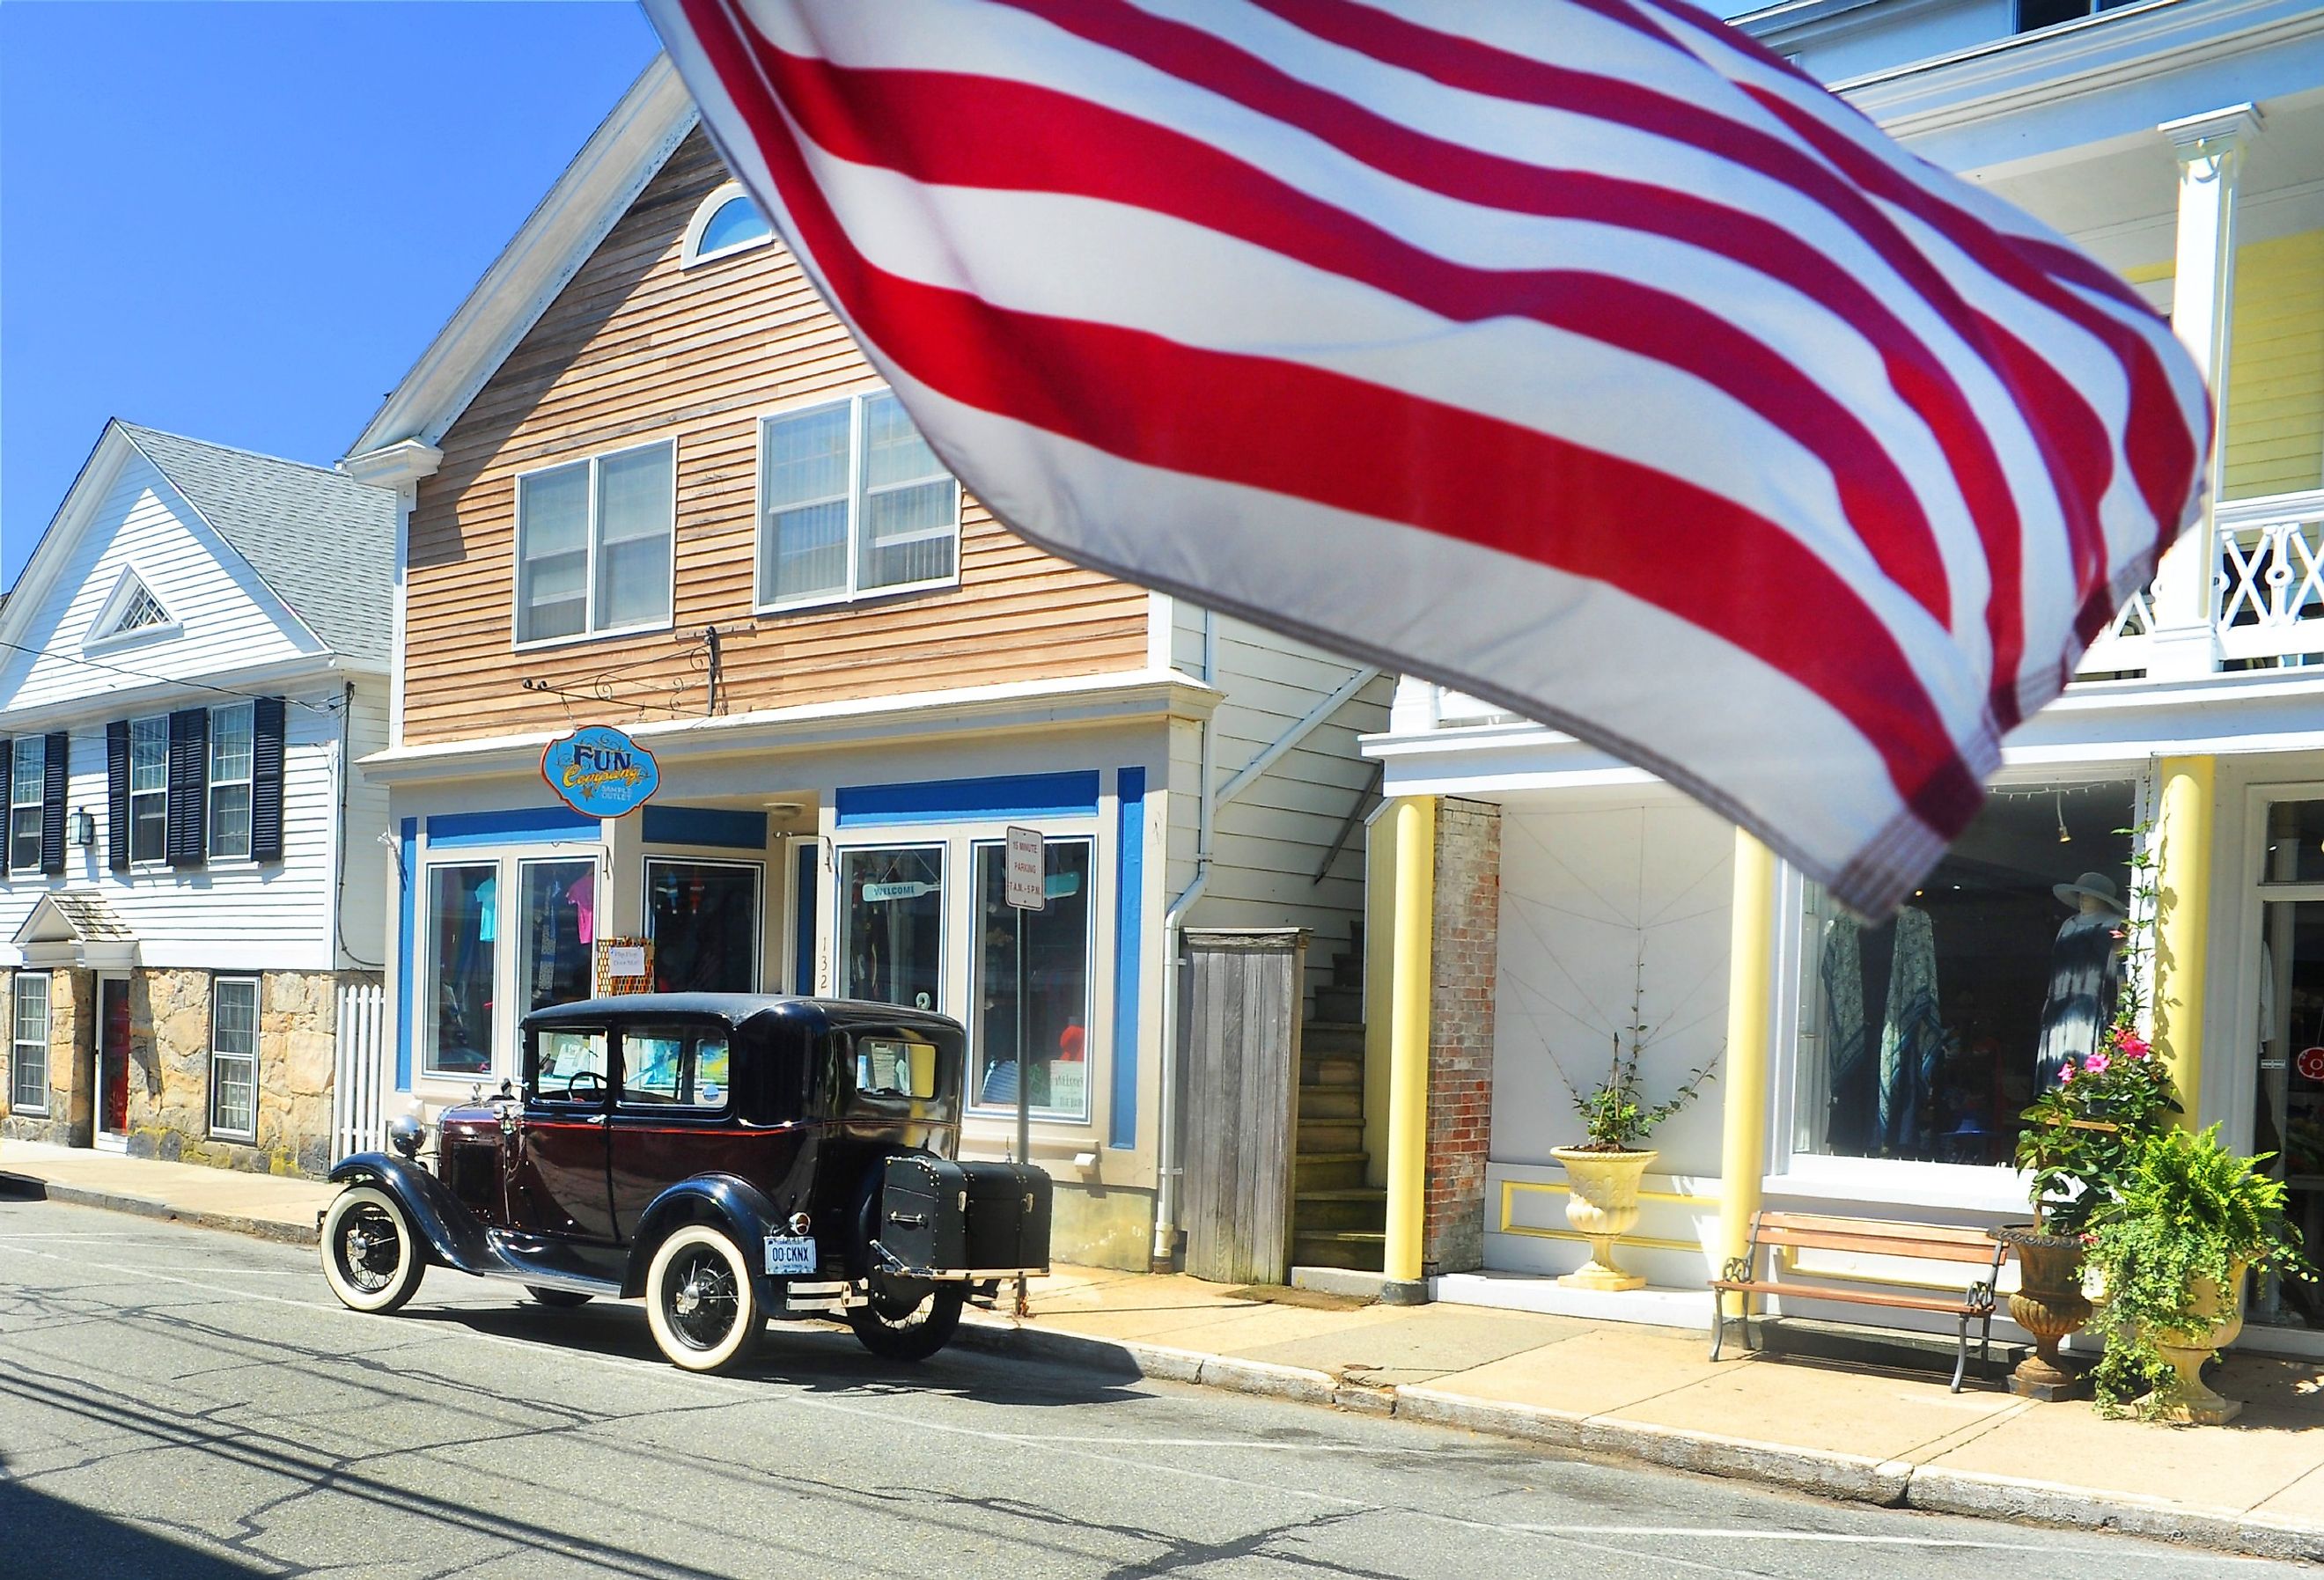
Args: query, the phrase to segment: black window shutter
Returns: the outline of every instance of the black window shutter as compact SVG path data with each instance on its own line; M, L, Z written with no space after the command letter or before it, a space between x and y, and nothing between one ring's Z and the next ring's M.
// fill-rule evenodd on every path
M129 807L130 727L127 721L116 720L106 725L107 770L107 848L109 871L127 872L131 864L131 840Z
M0 785L8 785L13 799L13 739L0 736ZM9 863L13 851L13 812L10 829L0 832L0 879L9 875Z
M44 874L60 875L65 868L64 849L69 744L69 733L60 731L49 733L45 737L43 797L40 844L41 870Z
M283 855L283 799L285 721L285 701L280 697L261 697L253 704L253 732L254 752L251 817L251 855L259 863L281 862Z
M200 866L206 861L206 801L208 759L208 709L198 707L172 712L169 727L166 854L171 865L177 867Z

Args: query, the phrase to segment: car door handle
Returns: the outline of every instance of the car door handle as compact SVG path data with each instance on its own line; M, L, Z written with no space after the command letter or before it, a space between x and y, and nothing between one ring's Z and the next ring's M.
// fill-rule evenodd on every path
M585 1123L594 1125L605 1125L608 1122L609 1116L603 1113L598 1113L586 1116Z

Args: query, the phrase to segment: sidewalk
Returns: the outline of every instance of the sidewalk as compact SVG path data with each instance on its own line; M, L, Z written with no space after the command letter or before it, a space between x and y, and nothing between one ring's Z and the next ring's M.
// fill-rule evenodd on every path
M962 1332L963 1343L1355 1410L1442 1423L1591 1453L1783 1484L1825 1496L1950 1512L2111 1529L2273 1557L2324 1559L2324 1363L2232 1355L2216 1386L2247 1408L2227 1428L2183 1428L2099 1419L2086 1402L2036 1405L1987 1383L1952 1395L1942 1379L1729 1353L1714 1367L1699 1335L1675 1330L1453 1306L1385 1307L1293 1290L1234 1290L1192 1279L1065 1267L1035 1284L1031 1319L982 1318ZM42 1184L51 1197L309 1243L331 1186L11 1141L0 1145L0 1174Z

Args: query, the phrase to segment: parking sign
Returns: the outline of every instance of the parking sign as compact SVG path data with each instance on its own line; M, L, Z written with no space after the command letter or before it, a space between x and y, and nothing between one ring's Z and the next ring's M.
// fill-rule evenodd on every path
M1011 826L1006 830L1007 852L1006 901L1009 906L1024 910L1042 911L1046 907L1044 842L1042 834L1036 829Z

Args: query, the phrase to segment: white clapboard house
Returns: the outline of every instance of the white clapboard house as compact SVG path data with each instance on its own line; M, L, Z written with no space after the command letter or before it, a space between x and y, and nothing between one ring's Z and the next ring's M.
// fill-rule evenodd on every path
M334 1113L335 1059L341 1035L356 1043L377 1010L383 947L384 804L347 765L384 743L394 496L325 469L110 421L0 611L0 780L8 795L0 891L0 975L7 1007L0 1135L309 1175L326 1167L347 1113Z

